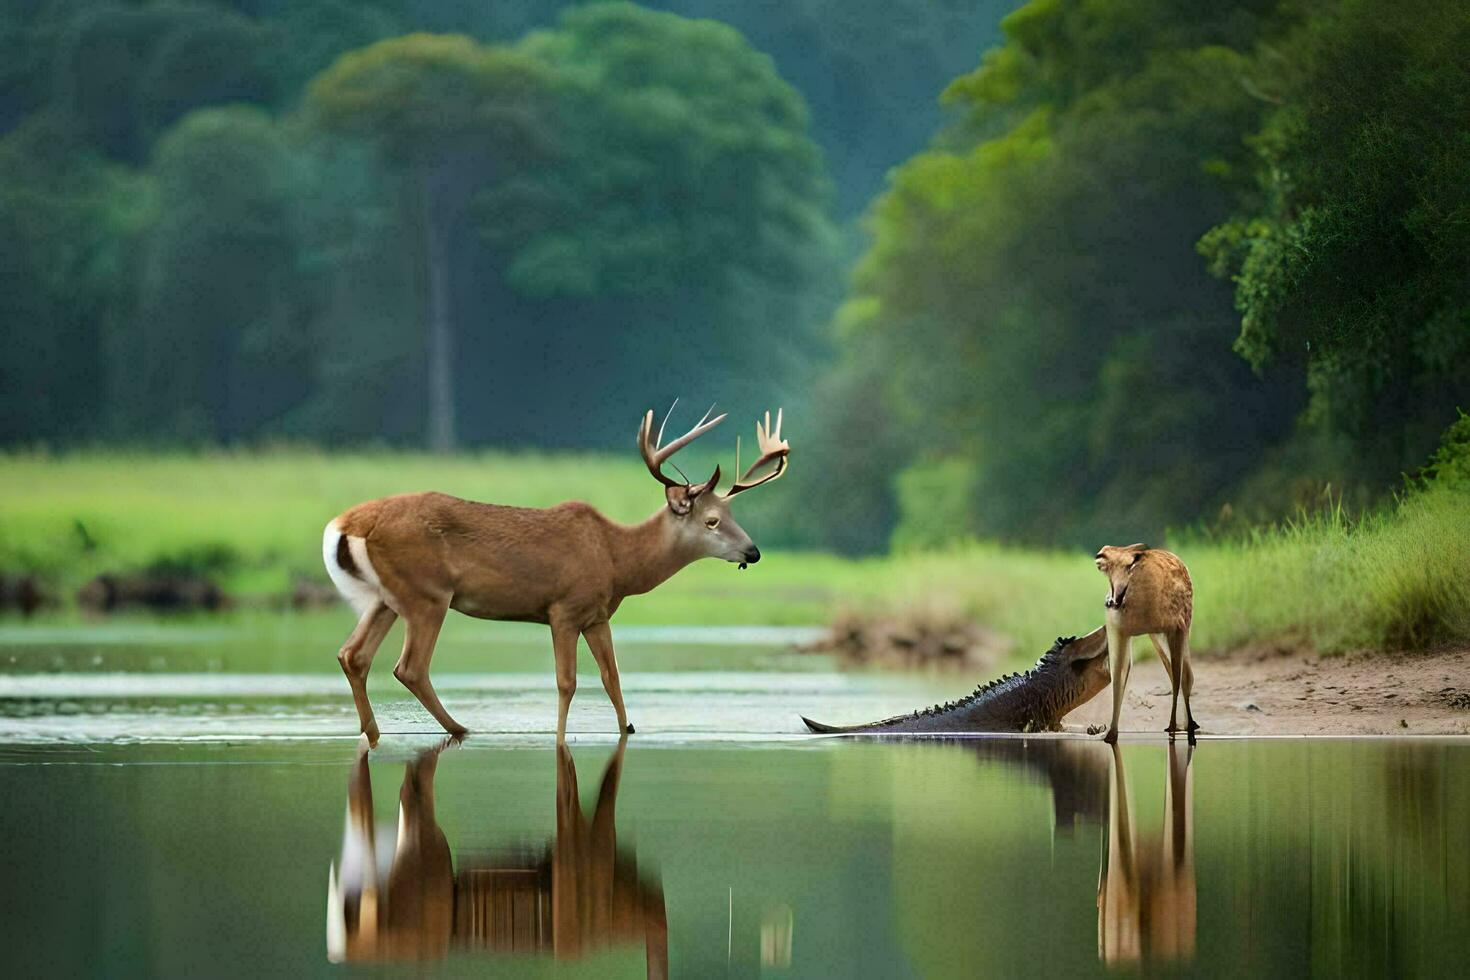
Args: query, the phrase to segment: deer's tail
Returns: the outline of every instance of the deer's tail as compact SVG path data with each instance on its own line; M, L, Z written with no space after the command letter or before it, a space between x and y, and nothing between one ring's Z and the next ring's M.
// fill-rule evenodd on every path
M323 541L323 559L327 571L338 591L360 615L381 600L377 577L368 558L365 539L342 533L335 519L324 528Z

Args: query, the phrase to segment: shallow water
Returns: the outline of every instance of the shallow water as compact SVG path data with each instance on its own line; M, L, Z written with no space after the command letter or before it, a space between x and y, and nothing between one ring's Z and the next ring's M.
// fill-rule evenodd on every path
M0 636L0 652L17 658L0 677L0 831L5 869L0 918L7 975L308 975L340 972L339 963L393 963L417 973L612 976L775 976L945 977L1098 974L1118 969L1215 974L1459 975L1470 956L1470 740L1202 740L1196 748L1141 738L1115 752L1092 739L1031 737L886 742L796 735L798 712L839 721L869 718L967 688L975 679L840 674L821 658L792 658L769 636L710 646L711 634L621 636L627 703L639 732L619 748L596 676L581 678L568 755L553 748L554 689L535 633L508 640L497 658L466 649L436 681L447 705L480 734L441 750L430 719L384 675L372 691L386 735L372 754L362 754L341 675L262 668L296 663L295 649L251 655L253 670L208 669L200 658L232 658L239 635L95 637L70 627L48 636Z
M1015 739L883 744L837 739L758 743L641 743L635 735L611 779L614 744L580 744L561 762L552 746L473 739L438 756L407 739L389 739L363 763L352 740L68 747L17 746L0 751L0 834L7 854L3 917L8 974L299 975L331 972L333 960L414 962L443 972L639 976L666 958L671 976L950 976L1101 973L1108 965L1142 965L1204 973L1451 974L1470 955L1470 859L1464 817L1470 798L1470 749L1439 741L1204 741L1195 749L1136 742L1115 755L1096 741Z

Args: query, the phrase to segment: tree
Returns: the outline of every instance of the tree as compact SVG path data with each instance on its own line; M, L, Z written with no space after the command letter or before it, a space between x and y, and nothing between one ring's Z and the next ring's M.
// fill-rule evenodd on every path
M279 94L269 58L279 39L271 28L235 13L200 4L169 4L141 7L106 2L79 12L67 21L57 46L53 69L57 103L69 118L74 118L99 149L111 157L137 164L145 161L153 141L174 122L196 107L232 102L272 103Z
M0 344L6 355L0 358L0 442L71 441L108 435L106 335L109 328L128 318L132 308L130 286L136 237L149 220L150 202L142 181L125 169L97 157L74 127L54 114L36 114L0 140Z
M1235 82L1243 58L1232 46L1251 45L1271 5L1265 2L1206 13L1184 1L1106 3L1035 2L1002 21L1008 43L950 86L945 97L963 115L931 148L897 169L870 217L874 241L859 267L840 323L848 359L887 365L882 396L906 431L911 463L968 460L970 520L955 532L1075 545L1158 534L1169 523L1191 520L1246 476L1290 424L1290 384L1256 380L1229 348L1233 327L1227 290L1211 282L1192 245L1231 205L1229 173L1247 162L1240 137L1259 117L1262 105Z
M313 120L325 130L362 136L378 146L399 180L404 226L416 229L417 247L411 251L422 270L428 378L428 445L447 452L455 444L454 341L450 255L473 193L492 181L506 179L529 160L547 151L550 79L543 65L525 54L505 48L481 45L466 37L411 34L346 54L310 83L305 102Z
M159 216L143 241L144 262L139 281L139 314L133 335L111 360L122 378L113 387L118 411L154 437L230 442L279 427L280 418L305 399L314 382L314 358L298 256L303 233L298 223L298 201L307 195L305 164L271 117L261 109L245 106L198 110L184 117L159 140L148 172L156 197Z
M659 293L677 289L690 281L713 281L718 290L745 274L786 281L802 278L810 244L828 234L825 206L828 190L819 150L807 135L807 113L800 97L736 31L719 23L650 12L630 4L614 3L571 9L552 30L529 34L518 49L556 72L561 137L555 165L524 174L482 193L484 232L511 254L508 276L525 293Z
M555 369L540 368L539 400L531 414L486 388L476 392L484 417L523 419L543 429L541 437L583 445L625 440L627 424L649 402L699 395L746 412L777 396L793 409L792 392L824 345L818 329L833 301L824 284L836 281L835 237L828 213L829 183L800 96L737 31L715 22L690 20L625 4L600 4L567 11L552 29L528 36L518 50L548 66L557 81L557 151L548 164L482 191L476 216L504 271L509 303L524 311L516 346L493 351L531 364L551 358ZM491 438L517 438L515 429Z
M1286 39L1281 49L1262 49L1244 75L1272 108L1250 139L1257 158L1246 172L1238 213L1209 232L1199 245L1218 275L1233 279L1240 318L1236 349L1259 371L1278 374L1305 358L1312 400L1306 419L1309 431L1347 437L1348 452L1315 463L1337 477L1383 485L1423 458L1458 407L1470 400L1470 151L1464 132L1470 113L1470 76L1464 68L1470 45L1470 11L1464 4L1410 0L1390 6L1361 2L1311 6L1312 16Z

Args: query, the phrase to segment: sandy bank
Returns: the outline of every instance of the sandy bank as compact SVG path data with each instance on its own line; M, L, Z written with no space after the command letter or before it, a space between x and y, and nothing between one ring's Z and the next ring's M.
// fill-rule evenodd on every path
M1421 653L1329 656L1248 649L1219 655L1195 654L1194 712L1205 733L1235 735L1470 734L1470 648ZM1166 725L1170 708L1170 686L1158 657L1136 660L1130 678L1122 722L1123 732L1161 732ZM1107 690L1065 718L1069 728L1106 724L1111 708L1111 692Z

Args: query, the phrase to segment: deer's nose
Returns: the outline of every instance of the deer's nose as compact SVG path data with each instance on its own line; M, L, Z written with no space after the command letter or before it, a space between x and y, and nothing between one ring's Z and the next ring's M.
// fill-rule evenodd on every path
M744 554L743 559L746 563L753 564L759 561L761 556L759 549L755 545L751 545Z

